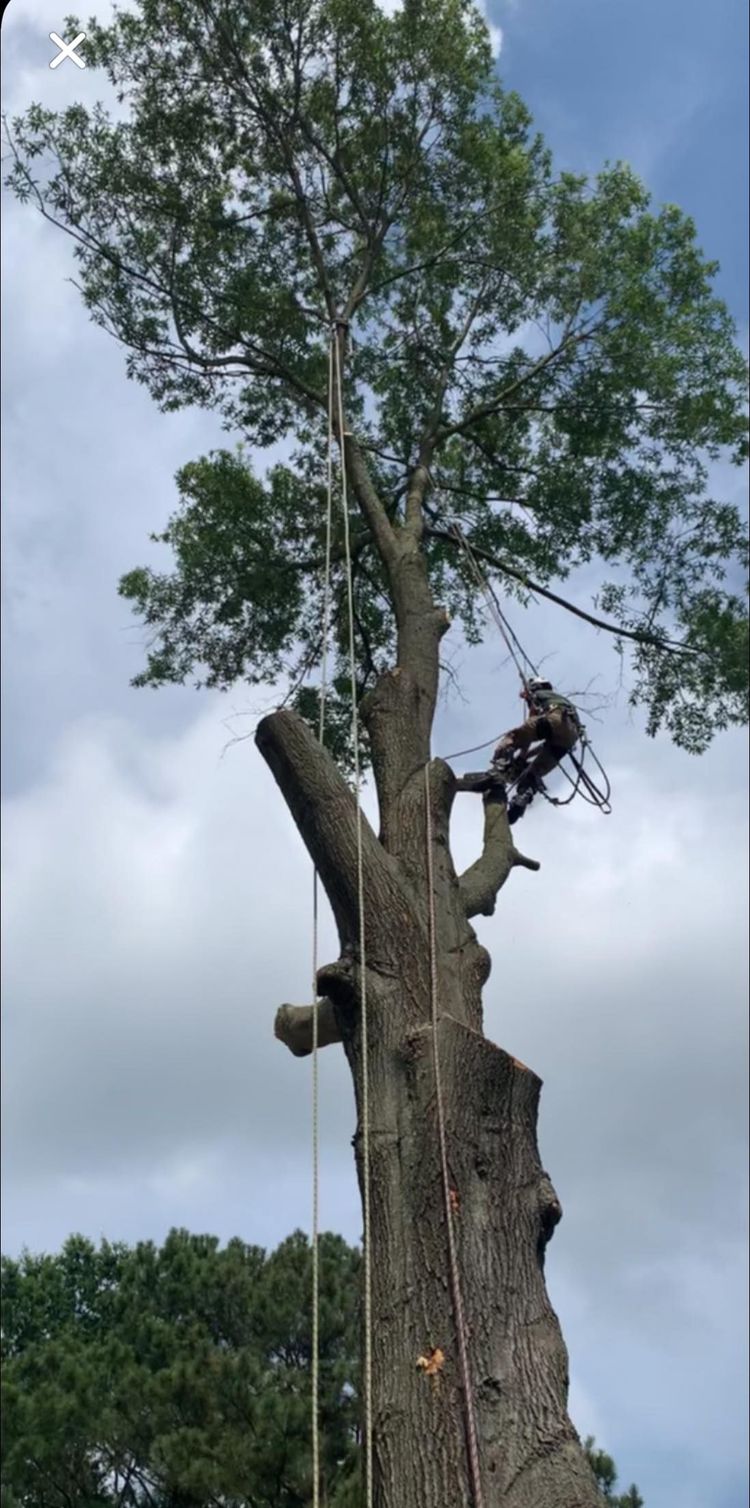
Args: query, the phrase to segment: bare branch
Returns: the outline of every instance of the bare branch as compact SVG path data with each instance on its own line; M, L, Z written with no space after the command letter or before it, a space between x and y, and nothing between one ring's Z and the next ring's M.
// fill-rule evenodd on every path
M561 340L551 351L547 353L491 400L481 405L464 418L449 425L442 426L438 433L438 440L443 440L455 435L464 433L482 419L490 417L507 406L507 400L524 385L551 365L570 348L590 338L593 331L589 328L573 333L569 323Z
M342 945L358 946L357 918L359 913L359 855L361 851L366 915L368 919L368 961L371 967L390 965L394 937L386 924L391 906L403 911L405 898L399 873L364 816L358 816L356 798L328 753L302 718L289 709L269 714L259 723L255 736L256 745L274 775L296 825L321 878L336 920Z
M370 529L383 563L390 574L395 568L399 553L397 538L371 477L370 472L357 439L350 433L346 433L340 439L349 477L360 509Z
M530 579L524 572L512 567L483 548L476 545L469 539L468 543L473 554L486 561L504 574L518 581L532 593L540 595L593 626L616 636L654 647L668 653L697 654L693 647L674 641L668 640L644 630L633 630L597 617ZM456 548L460 548L460 540L448 531L430 526L427 531L428 536L437 538L453 544Z

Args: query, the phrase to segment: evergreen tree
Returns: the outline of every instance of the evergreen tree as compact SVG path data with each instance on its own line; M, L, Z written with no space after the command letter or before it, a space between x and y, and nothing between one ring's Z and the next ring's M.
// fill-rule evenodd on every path
M297 1232L270 1254L234 1239L222 1249L214 1238L174 1230L160 1250L148 1241L131 1248L103 1241L98 1249L79 1236L70 1237L59 1254L1 1259L0 1276L2 1307L2 1464L0 1508L212 1508L307 1508L311 1499L309 1245ZM359 1253L334 1235L321 1238L321 1398L322 1500L327 1508L360 1508L357 1339ZM588 1438L584 1446L604 1501L614 1508L644 1508L636 1488L617 1496L615 1463Z
M270 1254L235 1239L222 1249L215 1238L173 1231L160 1249L147 1241L132 1248L103 1242L99 1248L73 1236L58 1255L2 1259L3 1441L3 1508L85 1508L155 1504L160 1508L202 1508L218 1501L231 1508L306 1508L311 1499L310 1252L306 1237L297 1232ZM330 1508L345 1508L357 1461L358 1371L356 1357L359 1255L339 1238L324 1234L320 1244L320 1403L323 1489Z
M633 1483L624 1494L616 1494L617 1471L613 1460L607 1453L597 1447L593 1436L588 1436L583 1443L585 1451L605 1503L615 1508L644 1508L644 1501Z

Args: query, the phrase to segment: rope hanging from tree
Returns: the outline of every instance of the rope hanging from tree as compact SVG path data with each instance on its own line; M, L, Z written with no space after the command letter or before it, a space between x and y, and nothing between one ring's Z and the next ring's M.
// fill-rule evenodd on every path
M364 1268L364 1330L365 1494L366 1508L372 1508L373 1496L372 1453L372 1326L371 1303L369 1110L366 963L364 917L364 874L362 854L361 781L357 701L352 570L346 473L341 465L341 494L349 627L349 652L352 694L352 745L355 781L362 1055L363 1258ZM313 1483L312 1508L320 1508L319 1337L320 1332L319 1229L319 1078L318 985L319 877L315 867L313 883L312 1108L313 1187L312 1206L312 1297L311 1380ZM319 699L318 740L323 744L326 724L331 603L331 548L334 482L334 421L336 417L343 444L343 402L337 331L335 324L330 334L328 372L327 494L322 624L321 679Z
M364 1316L365 1486L366 1508L372 1508L373 1499L372 1404L372 1313L370 1189L369 1064L364 896L364 873L362 837L361 776L357 691L353 581L346 467L344 461L344 425L343 392L338 325L334 325L331 336L335 374L337 419L341 460L340 470L348 619L348 639L352 709L351 729L356 805L357 882L359 931L360 1020L362 1063L361 1088L362 1120Z
M362 1054L361 1110L362 1114L364 1318L364 1350L363 1383L365 1424L364 1429L365 1508L373 1508L372 1402L372 1315L371 1290L369 1080L365 922L364 915L364 871L362 845L361 768L357 699L352 566L346 470L342 460L340 472L345 571L347 586L348 636L352 702L351 732L356 804L357 884L359 925L359 959ZM312 1269L312 1349L311 1372L312 1412L313 1508L320 1508L319 1343L320 1286L319 1281L319 1162L318 983L319 880L316 867L313 882L312 1130L313 1158ZM332 325L329 342L326 535L323 592L322 651L318 733L320 744L324 741L328 682L328 644L330 633L331 585L331 545L334 480L334 429L337 425L342 448L344 431L342 382L337 324Z
M369 1073L361 795L361 771L357 699L354 598L346 470L343 460L344 414L338 326L335 322L331 330L329 349L326 536L323 596L322 656L318 736L322 744L325 732L328 648L331 595L330 589L334 427L338 429L342 460L340 469L352 706L351 737L355 778L362 1060L361 1096L363 1188L365 1487L365 1508L373 1508L372 1406L372 1301L371 1297ZM465 1408L470 1485L475 1508L484 1508L464 1317L450 1191L438 1039L438 987L432 839L428 762L425 766L427 870L431 1003L441 1176L445 1206L450 1278ZM319 1135L318 1020L317 972L318 966L319 882L316 868L313 885L313 998L312 1031L313 1084L313 1175L312 1394L313 1508L320 1506L319 1377Z
M590 805L594 806L606 815L611 814L611 783L595 752L583 725L581 731L581 759L569 750L565 757L569 758L577 773L574 780L561 761L557 766L572 788L570 794L563 799L550 796L542 786L541 793L549 803L558 807L568 805L578 794ZM452 522L451 531L465 554L471 571L486 600L490 612L508 649L525 691L529 692L529 675L538 676L537 667L526 653L503 612L492 584L484 574L468 541L457 523ZM603 788L598 785L583 767L587 753L591 756L603 780ZM483 744L447 757L455 758L489 746L494 740L489 740ZM508 784L508 789L513 790L520 775Z
M319 1089L318 994L319 878L316 866L313 873L312 1014L312 1228L311 1236L312 1266L311 1404L312 1420L313 1508L319 1508L320 1498L319 1367L319 1140ZM331 592L331 557L333 490L333 359L331 350L329 355L328 390L327 493L323 587L321 674L319 701L318 741L323 745L326 723Z
M429 761L424 765L426 860L429 930L431 1017L437 1120L441 1173L448 1248L450 1285L459 1355L459 1364L464 1402L466 1437L470 1484L474 1508L484 1508L479 1451L467 1337L454 1224L454 1215L449 1175L438 1029L439 1021L439 1001L434 883L433 841L429 767Z

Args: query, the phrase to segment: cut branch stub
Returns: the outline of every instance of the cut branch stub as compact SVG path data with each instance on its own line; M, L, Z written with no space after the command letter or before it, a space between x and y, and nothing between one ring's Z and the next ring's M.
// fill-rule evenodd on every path
M347 1015L357 1008L359 996L355 975L351 960L342 958L319 969L317 979L319 997L317 1002L318 1018L318 1044L320 1048L344 1041L344 1031ZM310 1056L313 1050L313 1005L296 1006L286 1003L278 1009L274 1025L275 1035L296 1057Z
M283 1003L277 1012L274 1025L275 1036L297 1057L309 1056L313 1050L313 1022L315 1006L311 1005L299 1006ZM336 1019L335 1006L327 997L317 1002L318 1020L318 1047L322 1048L328 1045L342 1042L342 1035Z

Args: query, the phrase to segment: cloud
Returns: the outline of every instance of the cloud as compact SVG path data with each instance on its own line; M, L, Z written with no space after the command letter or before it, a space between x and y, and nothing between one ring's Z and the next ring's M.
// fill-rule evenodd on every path
M502 47L503 35L501 27L490 20L488 6L483 0L479 0L475 7L484 20L488 30L493 56L498 57ZM402 0L377 0L379 7L386 15L391 16L397 13L402 7Z
M309 1217L310 1116L309 1065L292 1059L272 1037L273 1012L280 1001L310 998L310 865L269 773L250 741L227 747L226 700L208 698L188 728L158 738L121 719L89 717L70 726L41 781L8 799L4 809L5 1247L56 1245L73 1227L112 1237L162 1236L172 1222L271 1244ZM563 816L543 807L523 819L523 847L543 861L541 874L514 873L494 916L478 928L495 961L485 1000L487 1033L543 1075L540 1147L566 1212L548 1257L548 1282L572 1353L575 1418L614 1449L635 1413L631 1379L648 1363L636 1404L649 1397L648 1439L684 1443L686 1409L704 1452L730 1452L741 1395L736 1323L744 1233L736 1197L743 1166L743 908L742 819L732 787L696 802L689 760L665 797L660 766L640 772L624 755L613 766L617 799L612 819L573 807ZM324 1219L354 1240L362 1227L349 1141L355 1124L351 1086L342 1053L322 1053ZM479 803L463 796L455 812L453 846L460 864L474 857L479 834ZM336 940L326 915L322 956L336 957ZM706 1409L703 1392L739 1401Z

